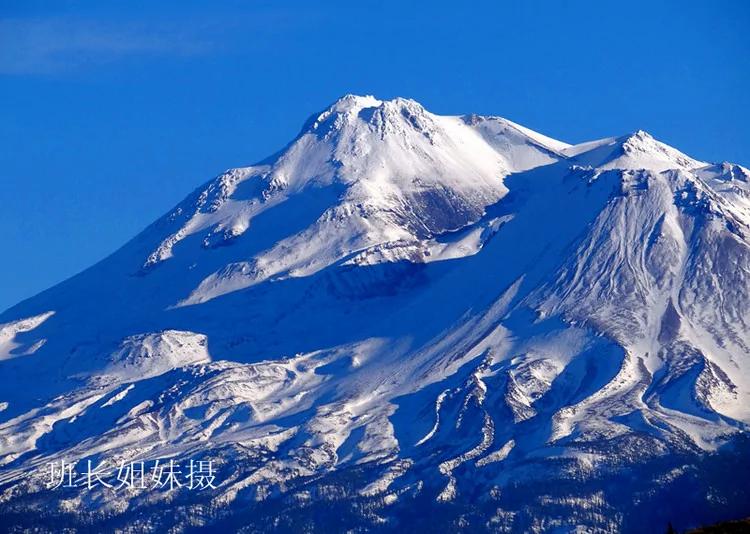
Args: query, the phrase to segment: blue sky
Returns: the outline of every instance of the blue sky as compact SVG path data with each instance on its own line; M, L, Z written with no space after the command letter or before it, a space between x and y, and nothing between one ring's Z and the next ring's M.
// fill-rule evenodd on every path
M642 129L697 158L750 165L750 3L741 0L702 2L575 2L571 1L373 2L232 2L151 1L101 2L0 0L0 184L2 188L0 231L4 238L0 268L0 310L72 275L110 253L199 185L226 168L251 164L277 150L295 135L307 117L345 93L370 93L382 98L410 96L438 114L479 113L501 115L563 141L578 142Z

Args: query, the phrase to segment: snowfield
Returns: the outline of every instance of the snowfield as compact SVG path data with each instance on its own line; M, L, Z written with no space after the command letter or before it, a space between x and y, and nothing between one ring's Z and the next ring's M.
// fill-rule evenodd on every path
M740 446L750 423L750 171L736 164L699 162L643 132L570 146L498 117L434 115L412 100L347 95L313 118L282 152L256 165L222 172L100 264L0 314L0 513L9 525L136 525L144 530L207 525L277 530L307 527L343 531L342 524L305 523L305 511L333 501L363 530L407 528L409 508L459 511L445 519L446 529L553 532L662 531L668 520L688 526L750 511L740 480L699 490L688 516L674 517L674 495L661 493L673 481L684 489L692 472L702 484L704 460ZM176 490L115 492L105 488L45 489L46 463L104 458L119 461L201 457L220 465L217 490L200 494ZM256 510L264 502L268 523Z

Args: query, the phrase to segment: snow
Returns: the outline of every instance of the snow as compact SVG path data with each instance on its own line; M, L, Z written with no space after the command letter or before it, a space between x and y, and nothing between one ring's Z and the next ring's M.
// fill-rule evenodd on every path
M570 146L498 117L434 115L412 100L346 96L309 120L298 137L282 152L260 164L221 173L99 265L0 314L0 483L22 492L28 473L52 458L82 459L94 454L145 459L203 452L230 464L215 502L224 506L241 499L262 500L293 487L298 480L363 469L358 495L399 500L416 488L432 488L434 498L447 501L484 492L565 459L589 474L609 464L639 461L634 449L612 445L605 455L597 447L642 439L651 455L716 449L750 425L750 171L736 165L699 162L643 132ZM101 498L124 508L138 503L122 496Z
M162 332L128 337L123 341L121 345L109 358L109 364L104 367L103 374L117 377L121 380L150 378L187 365L211 362L207 349L207 340L206 336L193 333L171 330Z
M41 338L30 344L26 345L16 340L19 334L29 332L35 329L55 313L54 311L50 311L34 316L9 322L4 324L0 324L0 360L6 360L35 353L44 344L46 340Z
M561 153L579 164L604 169L630 169L634 170L643 169L659 172L670 169L695 169L706 165L706 163L695 160L675 149L655 139L647 132L640 130L626 136L607 138L575 145L562 149Z

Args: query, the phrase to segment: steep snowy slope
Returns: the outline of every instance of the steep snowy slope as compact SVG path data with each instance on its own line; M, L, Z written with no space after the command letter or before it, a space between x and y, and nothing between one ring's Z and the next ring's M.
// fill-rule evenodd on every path
M97 509L125 519L156 507L166 525L184 525L164 502L212 503L211 523L257 502L277 502L299 511L336 486L342 502L368 502L368 511L351 512L365 525L396 526L388 511L408 502L492 504L481 524L491 530L619 529L633 517L617 505L616 480L627 469L640 470L638 491L646 492L687 472L685 467L743 436L750 421L750 172L736 165L698 162L642 132L570 147L498 117L440 117L409 100L346 96L308 121L299 136L280 153L255 166L229 170L197 191L113 255L72 279L10 309L0 316L0 498L4 511ZM43 467L51 461L170 459L209 458L221 465L217 490L200 496L183 490L115 492L103 487L58 493L45 489ZM730 512L732 498L721 494L714 509L696 509L694 520ZM546 487L520 502L513 499L520 485Z

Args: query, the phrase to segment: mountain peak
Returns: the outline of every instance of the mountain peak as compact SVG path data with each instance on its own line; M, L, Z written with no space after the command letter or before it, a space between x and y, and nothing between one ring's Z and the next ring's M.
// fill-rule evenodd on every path
M695 169L708 164L694 159L674 148L656 139L650 134L643 130L638 130L632 133L618 137L607 138L575 145L564 150L564 154L579 163L604 169L645 169L659 172L669 169Z
M362 95L346 94L338 99L322 112L316 115L305 124L304 132L328 133L332 130L338 130L346 124L351 124L362 118L364 122L382 126L384 123L397 121L400 117L411 118L419 116L423 116L427 113L424 107L415 100L401 97L397 97L390 100L381 100L371 95ZM413 126L420 127L417 121L411 120ZM370 113L364 113L367 109Z
M344 95L331 104L327 110L331 112L343 112L358 111L364 108L375 107L382 105L382 101L371 95L357 95L349 93Z
M300 136L278 155L259 165L224 175L183 206L170 234L158 237L143 266L148 270L181 251L171 263L192 265L196 258L219 255L205 251L244 241L240 238L259 220L273 216L264 213L286 203L312 202L320 211L302 234L280 236L278 246L256 251L228 268L223 264L207 267L200 282L180 304L194 304L277 277L309 275L346 258L352 251L371 251L370 257L382 257L378 248L397 240L410 243L463 228L481 219L486 207L496 202L508 191L502 179L509 174L562 160L558 148L569 146L502 119L468 120L464 117L434 115L413 99L380 100L372 96L345 95L311 120Z
M327 111L339 112L358 111L368 108L385 107L419 109L425 109L420 103L413 99L399 96L388 100L383 100L371 95L358 95L349 93L340 97L327 108Z
M653 139L652 135L646 131L641 129L639 129L625 137L639 139Z
M655 146L664 144L658 141L650 134L644 130L640 129L636 131L618 138L617 140L624 150L643 150L645 151L652 150Z

